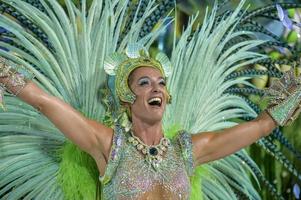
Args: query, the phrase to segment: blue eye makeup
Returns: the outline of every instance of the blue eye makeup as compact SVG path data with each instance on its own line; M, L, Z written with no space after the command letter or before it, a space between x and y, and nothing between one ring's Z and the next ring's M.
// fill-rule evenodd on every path
M150 81L148 78L141 78L140 80L139 78L138 85L142 86L147 85L151 82Z
M141 86L150 85L151 83L151 79L148 77L141 77L138 81L138 85ZM164 78L160 78L157 83L162 86L166 86L166 82Z
M166 86L166 81L163 79L162 78L159 82L160 85Z

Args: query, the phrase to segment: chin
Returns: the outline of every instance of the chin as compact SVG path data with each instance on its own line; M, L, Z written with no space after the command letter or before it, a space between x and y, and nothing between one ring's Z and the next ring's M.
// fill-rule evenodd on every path
M153 118L149 119L146 119L147 123L150 124L154 124L161 123L162 122L162 118Z
M131 110L132 112L132 117L135 118L139 119L145 122L152 124L157 123L161 121L162 121L164 113L165 107L164 105L160 107L150 107L149 105L145 105L143 109L136 106L132 106Z
M143 114L145 115L140 115L141 119L144 119L142 120L152 124L155 123L162 121L163 115L163 114L164 113L160 112L156 111L158 112L148 112Z
M154 114L150 114L149 119L150 121L157 122L162 121L163 117L163 113L152 113Z

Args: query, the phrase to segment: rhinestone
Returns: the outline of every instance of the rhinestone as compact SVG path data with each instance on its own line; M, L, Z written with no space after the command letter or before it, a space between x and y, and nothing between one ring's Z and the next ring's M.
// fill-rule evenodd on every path
M128 140L128 141L132 143L134 140L134 138L133 137L129 137Z
M161 145L161 150L164 151L166 151L166 147L162 146Z
M143 149L143 145L142 144L138 144L137 147L138 150L142 150Z
M112 160L115 160L117 157L116 150L114 149L111 154L112 158Z
M170 144L168 140L166 138L165 140L164 138L163 143L164 146L168 146Z
M121 137L120 139L119 137L116 142L117 146L120 146L122 141Z
M157 161L160 162L162 161L162 157L161 156L157 156Z
M157 148L153 147L152 146L149 150L150 155L154 156L158 155L158 151Z
M142 152L144 155L147 154L147 150L146 149L142 149Z

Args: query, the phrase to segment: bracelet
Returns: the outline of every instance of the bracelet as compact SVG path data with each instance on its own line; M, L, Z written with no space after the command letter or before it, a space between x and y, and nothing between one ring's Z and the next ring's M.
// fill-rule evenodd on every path
M20 70L22 66L20 65L16 65L15 63L11 62L6 59L2 57L0 57L0 80L4 82L0 82L0 108L1 106L3 110L6 110L4 104L4 92L7 91L11 94L15 96L17 96L25 86L26 84L26 80L23 74L19 73L18 70Z
M277 80L273 82L269 88L265 90L265 96L269 96L270 100L269 104L266 110L276 123L281 126L289 125L297 118L301 111L300 102L301 104L301 78L295 76L294 68L291 68L289 71L285 72L282 78Z

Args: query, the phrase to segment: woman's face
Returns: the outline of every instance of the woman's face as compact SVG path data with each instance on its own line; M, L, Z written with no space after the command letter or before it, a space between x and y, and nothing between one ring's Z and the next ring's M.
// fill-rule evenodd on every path
M143 121L149 123L155 123L162 120L163 115L165 108L168 96L167 91L165 86L166 84L165 79L162 75L159 70L151 67L140 67L135 69L130 76L129 81L129 85L131 89L136 96L135 102L130 106L131 110L132 118L134 121L134 118L138 118Z

